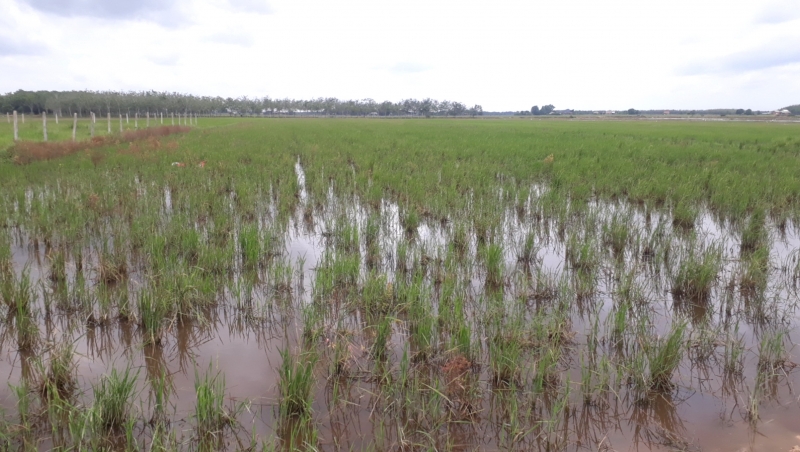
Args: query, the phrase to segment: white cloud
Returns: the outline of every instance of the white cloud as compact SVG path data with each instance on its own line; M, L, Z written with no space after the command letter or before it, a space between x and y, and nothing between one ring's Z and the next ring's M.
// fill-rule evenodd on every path
M378 101L429 97L481 104L485 110L518 110L549 103L561 108L708 108L730 106L768 110L800 101L800 15L797 0L769 2L673 0L607 0L496 1L456 0L390 2L305 0L207 0L123 2L119 0L0 0L0 92L22 89L151 89L236 97L240 96L372 98Z
M773 0L765 2L756 17L756 23L777 24L792 21L796 19L800 19L800 2L796 0Z
M273 10L269 3L264 0L228 0L229 4L232 9L248 13L267 14L271 14Z

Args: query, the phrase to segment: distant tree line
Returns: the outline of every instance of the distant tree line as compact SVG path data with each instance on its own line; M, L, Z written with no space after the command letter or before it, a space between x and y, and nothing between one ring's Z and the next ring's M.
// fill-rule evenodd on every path
M556 108L551 104L547 104L549 105L545 105L540 108L539 106L535 105L531 108L530 113L532 115L548 115L553 112Z
M484 114L481 105L468 106L456 101L439 101L428 98L422 100L407 99L396 102L377 102L372 99L354 100L342 100L335 98L320 98L308 100L239 97L233 98L198 96L187 94L151 91L133 92L101 91L19 91L0 95L0 113L16 111L22 113L39 114L44 111L66 115L77 113L82 116L92 112L98 115L153 112L186 112L223 115L302 114L365 116L476 116Z

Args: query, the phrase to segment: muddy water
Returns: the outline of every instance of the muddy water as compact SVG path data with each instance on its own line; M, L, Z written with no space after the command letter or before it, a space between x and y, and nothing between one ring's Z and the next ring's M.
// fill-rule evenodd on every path
M283 348L297 349L302 341L302 308L312 303L317 269L332 246L330 235L343 220L359 229L359 253L365 257L364 229L367 219L377 210L354 199L337 199L331 191L323 202L314 203L306 192L302 167L298 164L299 203L283 235L282 262L291 269L291 299L285 304L256 285L243 284L247 277L239 271L218 295L218 302L203 322L188 321L171 323L160 346L143 345L135 324L121 320L96 325L69 313L36 316L43 345L38 354L46 354L48 343L74 341L80 401L90 405L93 385L112 368L132 367L138 374L138 434L146 443L147 421L151 412L148 381L165 372L170 378L171 425L179 439L192 437L196 374L224 374L228 406L239 406L238 423L225 443L232 450L254 432L260 439L279 438L277 371ZM700 359L695 335L674 379L675 389L641 403L626 389L604 396L600 403L585 404L580 396L581 366L579 354L586 351L595 311L602 333L615 308L615 269L620 261L604 255L600 259L589 306L585 310L577 300L570 319L574 335L560 366L561 379L570 381L570 403L554 436L564 438L559 447L571 450L628 450L787 451L800 442L800 405L796 391L800 378L791 363L797 357L797 291L791 276L800 244L799 229L790 223L783 228L770 227L770 277L762 296L765 301L750 321L743 313L737 330L746 345L742 375L727 378L719 369L720 343L713 343L714 355ZM363 313L343 314L339 327L351 332L347 345L353 360L349 379L330 377L329 362L322 358L315 372L313 411L320 450L397 449L399 444L411 444L385 396L386 384L370 373L375 369ZM547 189L536 186L523 214L509 209L502 223L505 283L501 295L509 304L528 289L530 266L556 283L571 280L573 273L567 262L567 238L557 221L534 217L536 201ZM545 449L545 444L522 429L509 431L510 419L505 416L513 399L529 397L529 392L513 393L495 387L485 363L486 340L475 327L473 334L484 350L481 368L477 372L478 407L471 417L442 425L430 442L435 448L456 450ZM422 221L410 237L403 228L401 207L386 200L377 209L381 224L378 241L383 254L377 268L391 284L404 276L394 270L420 259L443 259L453 235L453 225ZM705 212L697 220L694 233L703 246L720 245L723 265L708 303L688 314L692 330L725 325L733 320L726 307L736 300L734 311L747 308L748 302L729 284L740 271L739 234ZM649 264L629 249L621 259L625 268L639 269L634 280L644 291L656 332L666 335L676 311L666 275L643 269ZM786 330L787 365L763 386L757 423L747 417L749 397L756 390L760 340L765 330L777 325ZM651 233L662 223L670 248L678 249L689 240L685 231L673 230L666 215L657 212L643 213L627 205L594 203L588 207L599 228L617 214L628 215L629 229ZM27 270L37 289L39 313L44 309L42 294L52 289L46 252L22 231L12 247L12 268L18 276ZM468 277L466 315L477 325L484 313L478 300L490 296L478 260L479 237L471 232L467 252L475 265ZM34 373L35 356L18 351L13 336L3 333L0 373L13 385ZM399 321L392 326L388 366L396 375L408 341L408 332ZM519 262L518 251L528 234L536 235L535 257L527 267ZM527 417L547 421L552 394L527 409ZM0 405L5 413L15 414L17 400L9 387L0 387ZM422 375L435 374L449 362L445 353L415 371ZM123 284L134 300L144 277L134 269ZM172 213L172 195L167 187L163 193L163 215ZM325 351L339 344L331 337L322 337L317 345ZM68 283L77 284L75 262L67 262ZM407 263L399 262L399 247L408 246ZM368 276L367 260L361 259L360 278ZM614 348L606 343L599 353L611 356ZM87 277L86 289L97 290L99 284ZM44 434L40 448L45 451L51 444ZM88 257L85 266L91 268L97 263Z

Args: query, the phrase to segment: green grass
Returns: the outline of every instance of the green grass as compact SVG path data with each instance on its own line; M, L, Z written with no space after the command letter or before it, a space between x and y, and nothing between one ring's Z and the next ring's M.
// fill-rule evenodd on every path
M651 420L651 409L681 421L696 402L693 382L703 379L703 395L725 406L752 387L747 410L755 420L762 400L787 398L773 387L792 382L790 341L796 324L797 252L785 257L782 234L793 244L800 205L800 128L794 124L486 119L430 120L200 118L200 126L185 133L82 149L63 158L20 165L6 155L8 129L0 125L0 349L8 357L18 407L0 418L0 441L15 451L54 439L62 449L251 450L260 442L265 449L438 450L456 447L556 451L570 444L599 444L587 432L618 430L621 448L637 438L630 425L653 432L666 426ZM189 375L195 364L240 348L243 357L268 361L280 350L280 361L263 370L243 359L218 372ZM134 372L113 370L114 365L139 365L142 353L149 382L149 409ZM52 129L51 140L65 137L62 124ZM295 167L299 163L305 175L302 194ZM688 433L669 418L677 436ZM666 409L653 404L673 396ZM28 397L32 388L46 397ZM59 340L75 348L53 347ZM471 429L462 442L459 429Z
M278 370L279 371L280 413L281 418L290 418L294 417L305 418L310 417L312 408L312 389L314 384L313 373L317 358L313 353L302 353L295 357L287 350L281 350L282 362Z
M98 384L93 387L94 397L93 410L97 427L104 431L120 431L130 419L136 387L137 374L128 367L122 372L113 367L111 372L101 378Z

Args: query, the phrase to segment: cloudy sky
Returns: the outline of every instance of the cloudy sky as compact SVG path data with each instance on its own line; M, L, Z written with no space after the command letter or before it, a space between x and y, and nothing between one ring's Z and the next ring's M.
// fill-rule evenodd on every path
M772 109L800 102L800 0L604 0L490 0L351 0L0 0L0 91L88 89L93 90L164 90L205 95L269 97L396 100L428 97L480 104L487 110L518 110L552 102L557 108L595 109L704 108Z

